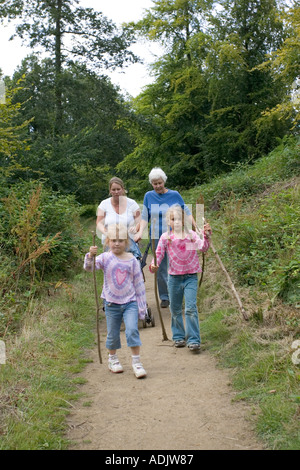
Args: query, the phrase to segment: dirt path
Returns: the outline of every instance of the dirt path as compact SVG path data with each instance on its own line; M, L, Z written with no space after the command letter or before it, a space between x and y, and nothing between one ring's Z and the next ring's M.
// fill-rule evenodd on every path
M92 361L81 375L88 381L80 389L86 396L76 403L68 419L69 430L67 436L74 444L69 449L88 450L248 450L263 449L262 445L256 440L249 421L250 409L242 403L232 401L235 395L231 388L228 372L217 368L215 359L206 350L197 355L185 348L177 349L173 347L172 341L162 341L162 333L153 290L153 277L145 266L147 301L155 317L156 327L139 328L142 341L141 356L148 377L137 380L132 372L130 351L126 344L124 331L121 332L122 349L117 353L124 368L124 374L113 374L108 371L105 344L105 322L101 322L102 349L103 365L99 364L97 349L90 351ZM169 309L162 309L163 317L168 337L171 340Z

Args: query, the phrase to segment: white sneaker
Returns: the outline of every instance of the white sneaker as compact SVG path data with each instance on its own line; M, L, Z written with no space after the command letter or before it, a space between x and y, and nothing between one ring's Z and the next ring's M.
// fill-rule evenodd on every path
M123 372L123 368L118 359L108 360L108 367L111 372L116 373L121 373Z
M146 372L141 363L134 363L136 364L132 364L133 369L134 373L137 378L141 378L146 376Z

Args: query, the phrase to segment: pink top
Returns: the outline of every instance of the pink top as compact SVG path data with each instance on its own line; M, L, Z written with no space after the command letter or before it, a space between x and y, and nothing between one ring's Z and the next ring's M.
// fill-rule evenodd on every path
M198 257L197 250L205 252L210 247L209 239L204 235L203 241L196 232L190 230L184 239L175 238L174 232L170 234L166 232L161 235L156 251L157 263L158 267L167 251L168 256L169 266L168 273L172 275L178 275L191 274L201 272L201 269ZM153 260L151 264L155 264Z
M144 281L139 261L134 256L128 260L121 260L111 252L104 252L96 257L95 264L96 270L102 269L104 272L104 279L103 288L101 296L103 298L108 302L119 304L124 304L133 301L138 301L139 319L144 319L147 307ZM84 260L84 269L87 271L93 271L93 258L89 258L87 253Z

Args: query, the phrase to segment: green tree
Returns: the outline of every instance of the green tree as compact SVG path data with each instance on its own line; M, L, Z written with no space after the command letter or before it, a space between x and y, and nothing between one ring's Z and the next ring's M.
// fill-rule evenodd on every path
M151 40L157 41L173 52L177 51L179 56L183 55L189 57L187 52L186 45L190 38L199 32L204 30L205 21L206 17L210 11L214 2L213 0L153 0L154 6L147 10L143 19L136 23L129 23L129 26L135 31Z
M30 119L25 119L21 117L21 108L25 104L15 99L15 97L19 91L23 89L22 84L24 77L22 77L16 82L14 87L10 87L8 83L3 88L3 95L0 104L0 171L1 185L6 185L7 178L17 170L24 170L16 159L16 156L19 150L23 148L28 148L28 139L24 133L30 123ZM16 124L17 117L19 122ZM2 80L2 84L4 85L4 80Z
M28 129L31 146L30 152L19 151L19 159L28 169L25 175L27 179L42 177L47 180L47 185L66 194L73 193L81 203L97 202L107 194L107 180L117 164L132 150L132 142L127 130L118 126L118 121L132 113L117 90L106 76L98 76L95 72L88 70L86 66L71 62L62 72L62 79L64 86L63 112L64 118L61 137L53 139L52 124L55 118L55 69L50 59L39 60L34 56L25 58L13 77L13 83L21 76L25 75L24 88L16 98L25 102L20 114L19 120L33 116Z
M62 69L63 65L70 60L80 60L94 68L103 68L120 66L127 62L136 60L134 54L128 49L131 43L128 34L123 31L119 32L114 24L101 13L97 13L93 9L78 7L79 0L8 0L0 1L0 18L5 19L21 18L22 22L16 27L16 34L29 43L30 47L43 49L53 58L55 65L55 110L54 133L60 136L63 122L63 92Z
M161 1L157 0L142 21L128 25L135 31L151 40L158 41L165 47L165 55L153 65L153 73L156 79L154 84L150 85L135 101L134 106L139 117L134 126L134 136L137 146L133 153L126 158L118 167L122 171L126 172L127 179L132 169L146 173L151 165L162 165L168 173L168 181L171 185L186 186L202 181L203 174L199 170L199 143L204 116L209 112L207 96L207 85L203 65L207 52L207 47L209 43L209 36L203 32L206 18L209 14L212 5L211 1L187 0Z
M152 163L164 165L171 177L169 181L175 185L188 187L202 182L218 173L229 170L232 164L257 158L271 150L277 143L277 139L284 136L288 128L288 122L277 119L270 123L266 132L261 132L259 122L262 112L280 102L284 91L279 80L275 82L269 70L258 70L254 68L265 60L266 54L276 49L282 42L285 36L284 26L278 15L276 0L253 0L223 1L217 9L211 9L211 2L189 1L170 1L156 0L153 7L141 21L130 26L151 40L160 41L166 48L166 53L153 67L155 82L142 93L135 102L142 126L139 133L135 130L137 149L119 166L128 172L132 163L144 171ZM143 126L142 114L147 118L148 127ZM146 151L145 165L139 162ZM150 120L152 122L151 133L147 135Z
M284 136L288 128L286 122L273 121L265 133L258 132L257 121L264 110L275 105L281 99L283 92L281 85L275 82L267 70L259 70L255 67L265 60L266 54L276 49L283 40L284 36L283 24L278 15L279 11L275 0L240 0L236 1L226 0L220 4L224 7L212 18L212 30L213 43L206 62L210 76L209 83L209 97L211 104L211 112L207 121L206 136L206 159L210 163L213 173L217 169L227 169L222 162L230 164L255 159L270 151L277 143L277 139Z
M299 48L300 50L300 8L298 3L294 1L291 7L281 13L282 19L288 31L288 35L278 49L267 55L267 60L257 67L258 70L269 70L275 82L279 83L284 92L282 96L282 100L273 107L268 109L263 113L263 118L259 121L263 132L267 124L275 119L280 119L290 122L292 128L295 133L298 129L300 117L300 83L299 79L300 59Z

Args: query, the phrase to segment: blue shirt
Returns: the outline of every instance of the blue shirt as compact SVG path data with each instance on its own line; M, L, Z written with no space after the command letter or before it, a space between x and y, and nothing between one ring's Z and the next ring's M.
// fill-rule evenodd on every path
M148 222L151 220L150 234L151 236L154 219L155 221L155 239L158 239L163 233L167 231L166 213L169 208L173 205L178 204L185 210L186 214L191 215L191 212L185 204L183 199L178 191L168 189L166 193L162 194L158 194L153 190L146 193L144 198L142 214L142 219Z

